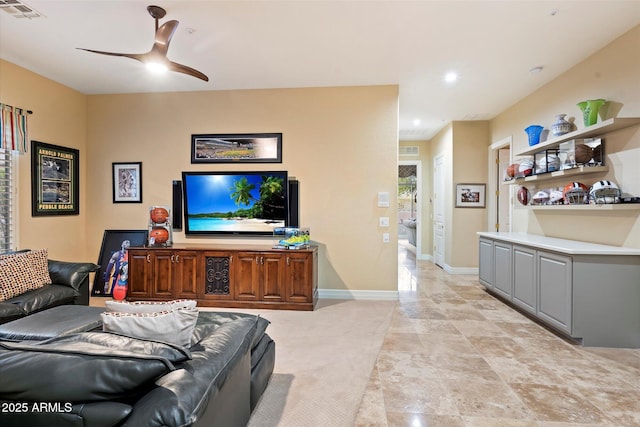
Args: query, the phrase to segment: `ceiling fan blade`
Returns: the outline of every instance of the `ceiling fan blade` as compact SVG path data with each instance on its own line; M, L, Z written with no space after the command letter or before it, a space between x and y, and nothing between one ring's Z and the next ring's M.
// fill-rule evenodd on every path
M168 69L171 71L182 73L195 77L208 82L209 78L206 75L199 71L190 67L177 63L169 61L169 65Z
M129 58L137 60L143 62L144 56L147 54L137 54L121 53L107 52L81 48L77 48L77 49L99 54L111 56L116 56Z
M177 27L179 23L177 20L172 20L166 22L160 26L156 32L154 44L152 48L153 52L160 54L166 57L170 42Z

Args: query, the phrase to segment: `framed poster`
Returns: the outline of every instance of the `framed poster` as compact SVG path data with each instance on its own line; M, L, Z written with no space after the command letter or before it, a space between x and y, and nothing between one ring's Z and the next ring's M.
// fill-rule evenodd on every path
M94 280L92 291L92 295L99 296L112 296L113 289L118 283L122 284L126 287L128 283L128 248L131 246L145 246L147 239L147 230L105 230L98 260L99 269L97 271Z
M112 165L112 183L113 203L142 203L142 162L122 163L113 162Z
M258 134L202 134L192 135L191 142L191 163L282 163L282 133L260 133Z
M485 208L485 184L456 184L456 207L469 208Z
M31 140L32 202L32 216L75 215L79 215L79 154L78 150Z

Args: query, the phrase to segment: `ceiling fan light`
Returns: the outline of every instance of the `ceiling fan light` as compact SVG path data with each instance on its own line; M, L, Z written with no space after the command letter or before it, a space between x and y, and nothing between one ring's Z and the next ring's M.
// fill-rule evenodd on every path
M153 62L149 62L145 63L146 68L150 71L154 73L160 74L161 73L165 73L169 70L168 69L167 65L160 62L159 62L151 61Z

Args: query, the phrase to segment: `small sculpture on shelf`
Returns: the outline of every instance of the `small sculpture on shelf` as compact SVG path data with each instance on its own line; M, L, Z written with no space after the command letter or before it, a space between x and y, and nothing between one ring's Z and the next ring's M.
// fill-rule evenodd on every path
M529 146L533 146L538 144L540 142L540 138L543 130L544 130L544 127L539 125L529 125L525 130L528 136L528 142Z
M606 102L604 99L596 99L594 100L589 100L580 102L577 104L583 113L583 119L585 127L593 125L597 123L598 114L600 109Z
M151 206L149 209L149 246L172 246L172 229L170 221L170 209L165 206Z
M552 136L557 137L568 133L573 130L573 124L569 121L565 120L566 114L560 114L556 116L556 122L552 126Z

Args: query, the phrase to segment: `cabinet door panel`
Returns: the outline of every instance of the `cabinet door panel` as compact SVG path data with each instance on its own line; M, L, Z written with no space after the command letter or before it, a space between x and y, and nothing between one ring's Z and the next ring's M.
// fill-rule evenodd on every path
M512 248L510 244L505 244L501 242L494 242L494 290L507 299L511 300L512 292L512 285L513 281L512 276Z
M175 270L174 281L176 292L176 297L179 298L193 299L197 298L197 262L198 258L196 252L180 251L175 254L174 263Z
M307 254L286 254L286 261L287 302L312 302L312 296L313 289L309 284L313 283L313 265L311 256Z
M538 312L539 317L556 327L571 334L572 298L572 258L555 254L539 251L537 257L537 267L539 291L538 300L539 301Z
M481 283L492 289L494 280L493 275L493 250L494 252L493 243L491 240L486 240L481 238L479 241L479 279Z
M173 298L172 284L174 267L173 262L173 253L169 251L156 251L151 254L154 273L152 277L152 295L155 297Z
M236 280L234 282L234 298L238 300L258 300L259 269L261 256L259 253L238 253L235 262L235 276Z
M132 298L150 298L151 296L150 283L152 272L150 256L146 251L132 251L130 250L128 255L129 259L128 276L128 288L127 295Z
M278 254L264 254L261 265L261 277L262 281L261 286L261 299L264 301L284 301L284 281L284 257Z
M529 248L513 245L513 274L514 280L513 303L528 311L534 315L536 311L537 299L536 272L536 251Z
M207 300L230 300L233 298L232 293L233 282L236 275L233 270L238 258L235 253L220 251L202 251L202 257L201 278L198 282L203 284L199 290L199 298Z

